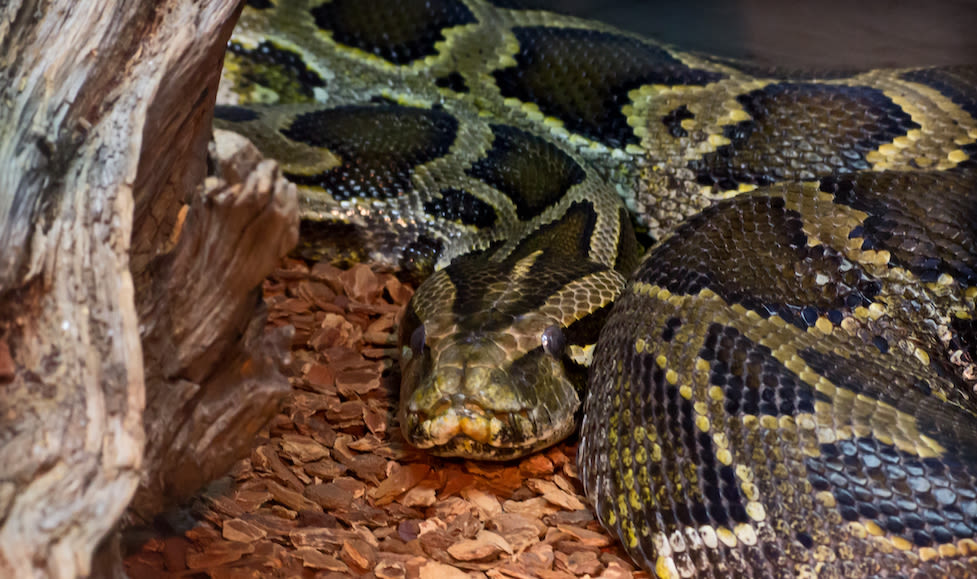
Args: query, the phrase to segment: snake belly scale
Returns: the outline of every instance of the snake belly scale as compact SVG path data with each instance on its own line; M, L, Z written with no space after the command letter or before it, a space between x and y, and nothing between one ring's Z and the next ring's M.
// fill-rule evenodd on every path
M397 266L422 281L401 323L401 426L408 441L440 455L502 460L530 453L570 435L581 415L580 478L602 524L616 534L636 561L659 577L777 577L974 576L977 564L977 67L963 66L812 74L768 69L673 49L602 24L533 9L531 3L506 0L249 0L230 44L224 70L226 103L217 108L215 125L247 135L303 192L303 254L334 259L364 259ZM644 258L631 219L647 230L650 246Z

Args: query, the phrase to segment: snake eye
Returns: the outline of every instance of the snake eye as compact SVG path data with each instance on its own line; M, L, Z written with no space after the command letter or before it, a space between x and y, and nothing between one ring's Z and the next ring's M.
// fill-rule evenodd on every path
M541 337L541 341L543 349L546 353L555 358L562 355L566 345L566 339L562 329L559 325L551 325L544 330Z
M410 338L409 345L414 355L419 355L422 353L425 346L426 336L424 326L422 323L413 331Z

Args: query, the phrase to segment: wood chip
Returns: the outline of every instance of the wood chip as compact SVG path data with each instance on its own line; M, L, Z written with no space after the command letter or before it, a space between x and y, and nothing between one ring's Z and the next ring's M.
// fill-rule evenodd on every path
M4 340L0 339L0 382L9 382L14 378L16 368L11 355L8 343Z
M559 506L541 497L536 497L522 501L517 501L511 500L503 502L503 508L505 512L521 514L536 518L541 518L546 515L554 513L560 510Z
M294 551L294 555L301 560L304 566L312 568L319 569L341 573L347 573L351 571L346 564L335 557L326 554L316 549L309 547L300 547Z
M186 559L190 544L188 540L183 537L170 537L165 540L162 551L163 562L167 571L181 571L187 568L187 563Z
M223 523L222 532L222 537L230 541L245 542L253 542L266 537L268 532L242 519L231 519Z
M237 561L243 556L254 551L254 545L247 543L229 542L217 542L209 546L205 551L201 552L189 551L186 556L187 567L190 569L203 569L216 567Z
M488 520L499 515L503 512L501 503L495 495L473 487L469 487L461 491L462 497L476 507L482 520Z
M289 459L294 463L301 463L312 462L329 456L329 450L321 444L309 437L296 434L287 433L282 436L280 444L281 454Z
M586 508L585 504L581 500L561 489L552 481L548 481L539 479L532 479L526 482L528 488L542 495L544 499L564 509L573 511L578 510L582 510Z
M465 571L449 565L435 561L430 561L421 567L419 571L419 579L468 579L469 575Z
M283 505L295 510L321 510L318 504L308 499L299 493L286 488L273 481L268 480L267 487L274 499Z
M368 493L370 497L374 499L375 505L380 506L392 502L395 497L402 494L422 481L430 471L430 466L423 464L412 464L405 466L396 466L391 474L382 482Z
M377 557L376 548L364 541L357 539L344 541L340 555L341 559L356 570L363 572L373 568Z
M568 525L561 525L557 528L563 532L567 533L583 544L598 547L604 547L610 544L611 540L606 533L592 531L585 529Z
M331 368L324 364L311 364L305 374L305 378L309 386L316 391L327 393L332 392L335 386L335 376Z
M576 448L565 443L518 461L499 464L438 459L406 445L397 420L399 381L395 332L399 313L414 291L390 273L378 273L362 265L344 271L328 264L285 259L276 276L264 284L269 311L269 328L289 324L297 328L288 369L293 390L281 413L272 420L256 442L250 457L235 466L228 490L202 496L193 507L199 522L185 533L159 534L125 560L130 577L203 572L211 578L373 575L382 579L470 577L562 579L579 576L630 577L635 570L624 551L600 529L583 499L575 464Z
M490 531L482 530L472 539L460 541L448 547L447 551L451 556L460 561L483 560L496 557L502 553L512 554L513 550L511 545L501 536Z
M517 552L523 550L534 544L539 542L540 538L545 534L547 527L539 518L529 517L523 515L510 513L503 513L489 520L486 526L491 529L497 530Z
M376 372L351 370L342 372L335 377L335 384L338 391L341 395L349 397L366 395L368 393L380 387L380 374Z
M334 483L325 483L307 486L304 492L306 497L314 501L325 510L337 510L347 508L352 504L354 497L352 492Z
M434 505L437 499L436 489L431 487L423 486L419 485L406 492L401 501L404 506L411 507L428 507Z
M557 566L562 568L575 575L592 575L597 574L603 570L603 566L598 559L597 553L589 551L578 551L567 555L560 553L556 553L556 558Z

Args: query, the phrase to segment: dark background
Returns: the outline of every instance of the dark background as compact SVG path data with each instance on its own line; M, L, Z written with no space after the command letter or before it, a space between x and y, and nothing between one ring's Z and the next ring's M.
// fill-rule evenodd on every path
M533 2L562 12L599 20L685 48L729 57L750 59L760 63L792 67L864 67L977 63L977 0L686 0L537 0Z

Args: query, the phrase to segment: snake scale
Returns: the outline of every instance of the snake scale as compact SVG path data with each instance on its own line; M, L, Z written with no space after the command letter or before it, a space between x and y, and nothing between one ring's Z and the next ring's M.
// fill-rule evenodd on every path
M424 280L401 322L402 430L410 443L446 456L506 460L567 437L581 414L580 478L602 524L615 533L636 561L660 577L778 577L973 576L977 571L977 315L977 69L965 66L811 73L776 70L680 51L598 23L546 12L515 0L249 0L229 47L224 70L232 104L217 107L216 124L248 136L302 188L304 253L339 259L355 258L395 265ZM634 231L647 231L646 255Z

